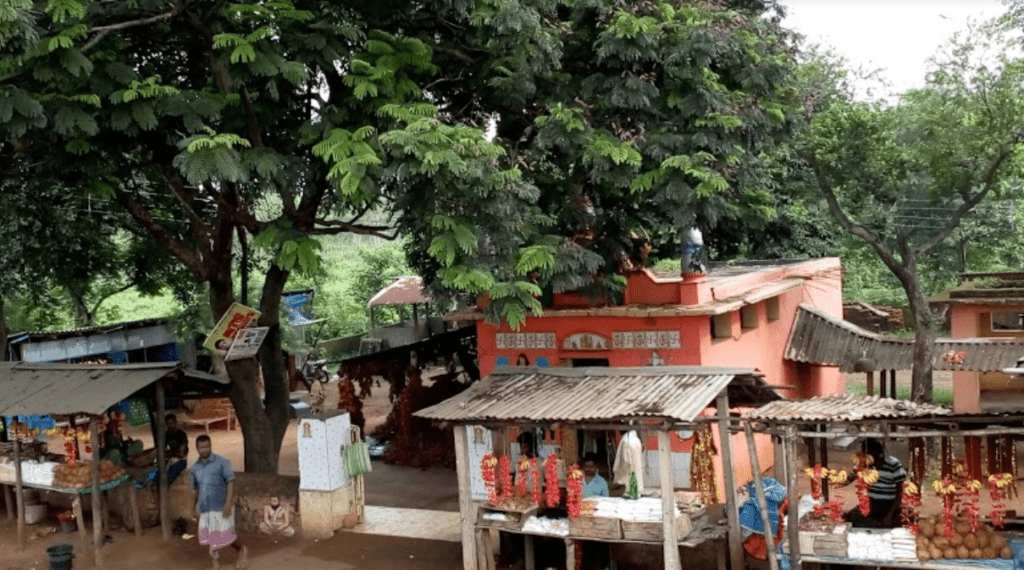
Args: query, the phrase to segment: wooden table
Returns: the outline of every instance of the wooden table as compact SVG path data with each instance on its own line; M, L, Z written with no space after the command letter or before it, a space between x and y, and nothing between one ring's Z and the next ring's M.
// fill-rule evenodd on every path
M980 570L986 568L983 560L979 560L977 565L948 564L939 562L903 561L884 561L833 557L801 556L801 562L808 562L826 565L860 566L882 568L901 568L933 570ZM1001 567L1002 565L993 565L993 567Z
M494 558L496 547L490 537L490 529L522 535L525 539L525 570L535 570L536 566L533 541L535 537L559 538L564 540L566 545L566 570L575 570L575 541L596 542L607 544L639 544L655 546L664 546L664 542L660 540L647 541L624 539L608 539L572 536L564 536L511 529L506 526L490 525L477 522L475 532L477 545L478 559L477 570L497 570ZM728 535L728 528L720 525L710 525L695 531L678 542L680 547L695 548L709 541L724 541ZM717 570L726 570L725 548L719 548L717 562ZM612 566L614 570L614 560L611 560ZM951 570L948 566L943 570Z

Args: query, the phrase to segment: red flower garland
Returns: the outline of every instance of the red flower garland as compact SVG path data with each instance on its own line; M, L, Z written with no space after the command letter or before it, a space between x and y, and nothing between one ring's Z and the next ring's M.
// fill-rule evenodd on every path
M497 491L497 485L495 469L498 462L493 454L486 454L481 461L481 473L488 495L488 503L491 505L496 505L500 503Z
M940 480L937 480L932 484L936 494L943 497L943 519L944 537L951 538L955 535L954 522L954 507L956 499L956 488L951 478L947 476Z
M544 463L545 471L545 487L546 503L548 507L556 507L560 504L561 498L561 492L558 483L558 457L554 454L550 454L546 459Z
M837 524L843 522L843 498L840 492L840 488L847 483L847 472L844 470L836 469L829 472L829 483L832 487L831 498L827 505L829 518L832 522Z
M503 455L499 461L501 482L500 501L502 503L510 502L514 496L514 488L511 470L511 464L510 459L507 455Z
M540 470L538 466L538 459L534 457L530 459L530 467L532 478L532 499L535 504L541 505L543 500Z
M919 488L911 481L905 481L903 484L902 495L901 518L902 525L917 537L920 529L917 507L921 505L921 497Z
M1007 491L1013 483L1014 477L1012 473L1004 473L1000 474L993 474L988 478L990 496L992 500L992 510L988 515L994 527L1002 527L1005 523Z
M570 520L577 518L581 512L582 488L583 474L578 465L574 463L569 469L567 476L567 507Z
M811 479L811 493L812 497L816 502L813 508L813 515L816 519L824 516L826 506L822 503L818 503L823 497L823 491L822 482L823 478L827 478L830 472L819 463L812 468L805 468L805 474Z
M517 492L519 497L528 497L527 486L527 482L529 475L530 462L525 456L520 459L518 465Z
M979 507L981 483L978 480L966 479L961 487L960 494L961 514L966 515L967 521L971 528L971 532L977 532L980 525L980 507Z

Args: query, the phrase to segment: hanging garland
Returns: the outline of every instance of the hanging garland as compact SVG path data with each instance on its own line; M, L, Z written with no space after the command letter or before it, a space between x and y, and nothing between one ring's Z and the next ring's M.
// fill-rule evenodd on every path
M511 471L511 463L510 459L507 455L503 455L499 460L500 478L500 482L501 486L499 498L501 505L512 501L514 496L514 490L513 479Z
M704 424L700 429L696 430L694 447L692 451L690 473L693 488L701 494L702 502L708 505L718 503L717 486L714 465L714 456L716 452L713 441L712 427L708 424Z
M529 460L532 479L532 501L539 506L542 505L543 496L542 494L541 475L538 463L538 459L535 457Z
M583 474L578 465L574 463L569 469L567 476L567 508L570 519L576 519L580 514L581 510Z
M868 491L872 485L878 481L879 477L879 471L870 468L873 464L874 458L866 453L858 452L853 455L852 461L855 466L855 471L857 479L855 486L858 500L858 510L864 516L870 515L870 499L868 496Z
M994 527L1001 527L1005 524L1006 504L1009 489L1013 488L1014 476L1012 473L1002 473L1000 474L991 474L988 480L989 491L992 502L992 509L988 514Z
M488 495L488 503L493 506L497 505L500 503L497 491L497 486L496 469L498 462L493 454L487 454L482 458L481 465L481 473Z
M955 534L954 508L956 499L956 487L951 478L947 476L939 480L934 481L933 487L937 495L941 496L943 500L943 534L948 539L952 538Z
M831 495L831 500L827 503L829 519L836 524L843 522L843 499L839 489L847 483L848 476L845 470L830 470L828 478L829 483L832 488Z
M805 468L805 474L810 478L811 484L811 494L815 502L813 509L813 516L820 519L824 516L826 507L824 503L820 502L823 497L823 492L822 481L829 476L830 471L819 464L811 468Z
M901 522L903 527L907 528L910 532L916 536L919 534L920 526L918 522L919 518L918 509L921 503L921 496L919 487L911 481L904 481L902 488Z
M528 497L527 484L529 476L530 460L524 456L520 460L518 464L517 483L517 487L518 497Z
M545 485L546 503L548 507L557 507L561 499L561 494L558 483L558 459L556 455L552 453L546 459L544 463L545 471Z

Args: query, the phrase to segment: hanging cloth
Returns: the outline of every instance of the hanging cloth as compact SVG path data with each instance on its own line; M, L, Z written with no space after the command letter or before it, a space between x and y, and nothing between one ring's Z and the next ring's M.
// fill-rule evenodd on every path
M640 490L644 490L643 448L639 437L635 431L629 431L621 440L617 449L615 462L613 468L615 484L629 485L630 473L636 473L637 485Z
M359 476L372 471L372 466L368 451L366 444L360 441L346 446L343 459L348 476L352 478Z

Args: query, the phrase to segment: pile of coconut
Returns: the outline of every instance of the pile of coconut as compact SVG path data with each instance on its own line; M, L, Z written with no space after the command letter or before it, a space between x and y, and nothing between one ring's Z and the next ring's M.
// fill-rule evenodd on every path
M920 523L920 531L917 537L917 555L919 560L924 561L939 559L985 559L1000 558L1009 559L1013 557L1012 549L1007 545L1003 537L984 524L980 524L976 530L972 531L970 523L958 518L954 525L954 533L951 538L946 536L941 514L933 517L924 518Z

